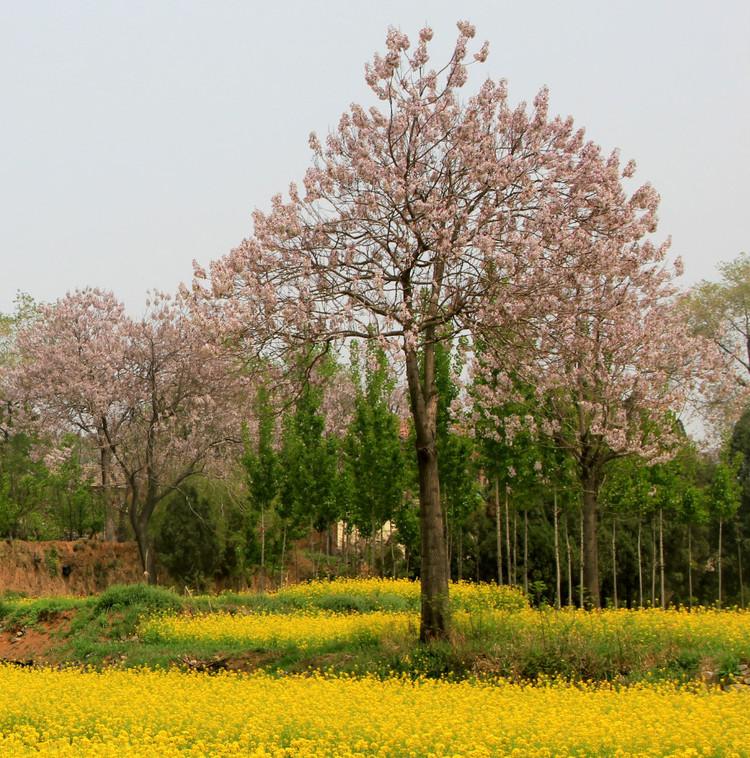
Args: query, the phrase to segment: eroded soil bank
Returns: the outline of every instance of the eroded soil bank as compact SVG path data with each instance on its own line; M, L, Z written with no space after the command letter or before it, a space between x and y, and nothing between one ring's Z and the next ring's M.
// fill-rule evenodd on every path
M0 594L9 592L20 593L31 596L87 595L101 592L113 584L128 584L142 581L143 577L139 562L137 548L134 542L119 543L107 542L96 539L85 539L70 542L62 541L29 542L14 540L0 541Z

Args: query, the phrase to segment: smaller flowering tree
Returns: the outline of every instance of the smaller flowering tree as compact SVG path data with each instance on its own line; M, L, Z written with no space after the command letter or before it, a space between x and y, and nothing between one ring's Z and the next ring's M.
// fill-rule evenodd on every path
M129 321L122 305L111 292L90 288L68 294L52 304L40 306L35 316L20 329L16 341L18 363L13 373L14 394L27 405L30 412L28 418L44 435L54 439L68 432L76 432L93 441L98 451L101 484L105 505L105 539L112 540L115 535L115 507L110 489L112 482L112 450L128 417L128 410L122 401L122 379Z
M541 430L574 459L583 494L584 547L584 584L591 604L600 606L597 539L598 497L608 462L631 454L652 463L668 458L679 443L677 419L700 388L715 377L711 346L703 339L691 335L676 305L675 273L681 272L679 260L674 271L665 263L669 244L654 245L647 236L655 231L658 194L646 184L628 198L620 184L620 164L615 153L606 160L598 158L600 172L595 194L589 199L587 220L564 235L550 260L549 278L557 285L545 291L543 315L530 325L528 341L499 355L491 351L481 356L481 372L495 377L493 382L478 383L479 408L489 415L500 399L508 397L519 379L534 386L545 416ZM631 161L622 172L629 179L635 169Z
M128 485L128 514L138 545L144 571L150 583L156 580L154 553L149 532L149 524L157 506L191 477L211 470L217 474L227 466L226 448L242 444L241 432L247 401L251 396L249 375L238 371L233 356L203 330L201 322L192 318L190 309L184 298L155 293L147 317L128 324L120 402L127 411L127 426L117 439L109 438L113 455Z
M131 319L111 293L87 288L70 294L51 305L40 307L38 315L21 330L17 340L19 359L13 375L14 394L27 406L27 420L41 428L49 438L58 439L71 430L94 440L100 455L101 483L106 494L114 482L122 485L127 494L127 510L148 581L155 581L154 555L148 529L156 507L188 478L210 468L219 469L224 463L221 449L240 440L240 428L249 377L237 371L234 360L192 316L184 298L157 294L146 316L138 322ZM107 537L115 536L112 509L107 510Z
M720 375L721 380L713 384L705 398L706 416L713 431L721 437L726 436L729 429L747 407L750 390L750 257L743 253L732 261L719 264L721 278L720 282L701 281L683 298L682 302L688 323L694 333L712 341L718 354L716 360L723 361L723 369Z

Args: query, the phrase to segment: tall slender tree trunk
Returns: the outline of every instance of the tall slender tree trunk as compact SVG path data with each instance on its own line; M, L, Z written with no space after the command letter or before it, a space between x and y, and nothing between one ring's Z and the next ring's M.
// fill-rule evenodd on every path
M659 554L660 576L660 596L661 608L665 610L666 604L665 581L665 566L664 553L663 530L663 511L661 507L659 510Z
M612 524L612 559L613 581L613 598L614 608L618 609L617 573L617 562L616 539L616 521L613 517Z
M509 507L509 493L506 485L505 500L505 523L506 527L505 531L506 535L506 548L508 584L511 585L513 584L512 552L511 547L510 524Z
M528 596L529 587L528 576L528 512L524 509L524 534L523 538L524 542L523 544L524 560L523 579L524 593Z
M557 491L555 486L553 489L553 511L554 533L555 570L556 581L555 602L555 607L559 609L562 603L561 594L561 572L560 557L559 534L559 516L557 502Z
M457 578L460 582L463 578L463 526L459 526L458 530L457 553Z
M342 545L343 560L344 570L345 575L348 575L349 571L348 555L349 553L349 542L348 525L345 521L343 524Z
M584 523L583 508L581 508L580 515L580 534L579 557L579 607L584 609L584 529Z
M286 521L285 520L282 532L282 542L280 564L280 569L279 586L282 587L284 586L284 578L285 556L286 545L287 527Z
M651 538L652 536L651 545L651 606L656 608L656 573L657 559L656 536L656 526L652 515L651 524Z
M688 523L688 608L693 609L693 530Z
M385 576L385 567L384 560L385 556L384 539L384 525L381 523L380 532L380 576L383 577Z
M514 506L513 513L513 583L516 587L518 584L518 541L517 518L517 510Z
M637 553L638 571L639 593L639 608L643 608L643 576L642 553L642 521L639 513L637 528Z
M370 575L374 577L375 575L375 534L376 528L374 519L375 518L371 519L370 542L369 558L370 568Z
M583 478L583 514L584 536L584 583L588 602L595 608L600 608L600 591L598 561L598 477L594 471L586 471Z
M261 550L260 561L260 565L259 588L260 592L265 592L265 530L265 508L261 505L260 520L260 546Z
M446 569L449 583L451 579L452 547L452 538L453 536L450 527L448 508L444 502L442 505L443 520L444 518L443 528L445 537L446 557Z
M743 567L742 564L742 538L739 520L736 522L737 540L738 562L739 597L740 601L740 606L743 610L745 606L744 597Z
M568 593L567 604L569 607L573 607L574 601L572 559L572 547L569 536L567 513L564 520L564 527L566 547L567 565L567 583Z
M718 524L718 556L717 560L718 578L718 608L722 607L722 538L723 526L723 520L720 516Z
M313 574L316 579L318 578L318 568L316 563L315 554L315 545L314 543L315 531L313 519L311 517L310 524L310 532L309 543L310 559L312 563L313 570Z
M502 521L499 494L499 481L497 477L495 478L494 493L495 515L496 539L497 567L497 576L498 584L503 585L503 566L502 543Z

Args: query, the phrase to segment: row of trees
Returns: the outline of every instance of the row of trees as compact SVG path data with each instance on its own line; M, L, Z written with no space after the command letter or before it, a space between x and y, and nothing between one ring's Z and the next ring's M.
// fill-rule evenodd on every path
M267 387L256 389L241 446L234 443L228 459L208 461L220 481L191 478L177 485L146 533L173 579L190 586L206 587L214 581L244 583L252 578L259 589L282 583L303 546L310 574L369 573L419 576L420 567L418 514L414 497L419 485L412 455L413 432L405 422L397 378L382 349L373 342L355 348L346 366L328 360L287 407L274 408ZM512 583L553 604L590 604L593 599L583 583L582 495L574 461L541 432L517 431L510 445L482 426L459 430L449 408L461 385L462 363L443 349L438 351L438 383L446 400L439 410L440 479L448 566L450 576ZM599 598L614 605L744 601L742 560L749 509L743 494L748 417L737 424L725 462L699 452L684 434L673 459L653 466L633 456L609 464L601 492L601 517L597 524L598 566L602 573ZM3 481L17 483L15 492L5 491L0 514L4 536L69 538L103 531L105 499L97 482L99 458L95 437L79 435L42 439L39 424L36 439L25 432L11 435L2 447ZM132 531L123 520L133 502L122 478L114 476L110 494L121 539ZM505 420L515 421L522 409L516 404L506 408ZM534 411L537 426L543 425L539 407ZM44 461L37 457L42 450L53 451Z
M160 503L201 472L225 470L243 437L250 499L258 515L261 574L265 578L270 527L279 525L282 572L288 543L302 530L325 530L339 519L371 539L384 522L395 521L410 555L417 553L422 592L421 638L441 638L448 628L448 580L452 571L463 576L468 555L474 555L473 575L486 576L481 557L495 552L493 575L530 584L535 528L552 510L555 601L562 602L562 575L572 596L573 542L579 545L579 601L601 603L601 508L621 509L628 462L663 468L687 444L678 418L699 399L712 398L716 409L741 406L743 394L725 332L694 306L686 319L665 244L654 243L659 195L647 184L629 191L635 167L603 152L569 118L549 117L546 90L527 105L510 106L506 83L486 80L468 100L461 97L470 65L486 61L487 42L468 58L474 27L460 21L458 41L445 66L430 67L431 28L421 29L416 46L399 30L389 29L385 53L366 67L366 81L380 106L352 106L323 144L311 134L312 162L301 189L292 183L287 200L274 196L270 213L255 212L253 235L206 270L196 264L193 285L174 298L157 295L144 319L133 320L110 294L88 289L32 312L15 336L16 365L6 372L7 424L37 425L37 437L55 442L73 431L97 449L107 537L113 535L113 491L125 492L130 522L148 577L155 577L149 525ZM659 574L664 575L664 510L658 506ZM573 540L573 504L580 504L581 541ZM734 473L725 475L724 500L734 504ZM716 503L723 469L719 464L709 478ZM612 521L612 578L616 575L618 538ZM666 576L658 596L666 600ZM416 454L405 455L404 438ZM727 514L718 521L720 540ZM523 536L519 558L519 514Z

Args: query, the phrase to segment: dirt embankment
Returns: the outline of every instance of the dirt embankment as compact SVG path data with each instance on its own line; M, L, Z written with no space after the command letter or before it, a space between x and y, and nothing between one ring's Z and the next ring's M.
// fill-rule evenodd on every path
M13 540L0 541L0 592L11 591L34 596L84 595L100 592L114 584L127 584L143 581L136 543L117 543L105 542L95 539L85 539L71 542L59 541L28 542Z

